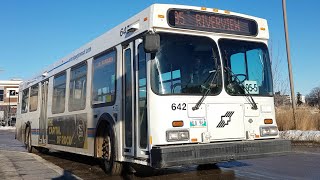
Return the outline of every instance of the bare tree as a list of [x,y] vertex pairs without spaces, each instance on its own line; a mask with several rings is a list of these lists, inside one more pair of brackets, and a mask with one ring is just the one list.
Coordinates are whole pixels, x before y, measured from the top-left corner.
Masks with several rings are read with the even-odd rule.
[[273,86],[275,94],[275,105],[278,106],[286,104],[287,100],[286,96],[283,96],[289,93],[289,82],[288,80],[287,71],[283,71],[286,70],[285,63],[283,60],[283,55],[280,50],[280,48],[274,49],[274,45],[272,41],[273,40],[269,40],[269,48],[271,64],[272,68],[273,82]]
[[318,106],[319,110],[320,108],[320,87],[316,87],[312,89],[310,93],[306,96],[306,100],[308,104],[308,105],[313,106]]
[[319,110],[320,108],[320,87],[316,87],[312,89],[310,93],[306,96],[306,100],[308,104],[308,105],[313,106],[318,106]]

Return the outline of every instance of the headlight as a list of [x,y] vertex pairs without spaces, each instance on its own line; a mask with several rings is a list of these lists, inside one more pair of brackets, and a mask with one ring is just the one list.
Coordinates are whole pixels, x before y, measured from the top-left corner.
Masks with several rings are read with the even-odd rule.
[[167,131],[166,134],[167,140],[168,142],[177,141],[184,141],[189,140],[189,131],[187,130],[182,130],[178,131]]
[[270,136],[274,136],[278,135],[278,130],[277,126],[266,126],[264,127],[260,127],[260,135],[261,137]]

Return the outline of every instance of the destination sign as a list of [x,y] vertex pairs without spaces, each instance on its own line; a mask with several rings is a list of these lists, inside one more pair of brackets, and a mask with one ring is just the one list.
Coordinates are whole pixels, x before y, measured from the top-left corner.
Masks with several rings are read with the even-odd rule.
[[170,26],[176,28],[182,28],[187,29],[207,31],[220,33],[224,33],[241,35],[252,36],[256,36],[258,31],[257,24],[254,20],[252,20],[236,16],[219,14],[215,13],[203,12],[191,10],[177,9],[170,9],[168,15],[168,21]]

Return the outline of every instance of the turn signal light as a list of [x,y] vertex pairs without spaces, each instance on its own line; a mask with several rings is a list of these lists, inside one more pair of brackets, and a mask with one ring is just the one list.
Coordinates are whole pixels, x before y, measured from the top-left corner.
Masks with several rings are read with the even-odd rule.
[[201,7],[201,10],[206,10],[208,8],[205,7]]
[[264,124],[273,124],[273,120],[271,119],[264,119]]
[[158,17],[159,18],[164,18],[164,15],[159,14]]
[[183,127],[184,126],[184,122],[182,121],[173,121],[172,124],[173,127]]

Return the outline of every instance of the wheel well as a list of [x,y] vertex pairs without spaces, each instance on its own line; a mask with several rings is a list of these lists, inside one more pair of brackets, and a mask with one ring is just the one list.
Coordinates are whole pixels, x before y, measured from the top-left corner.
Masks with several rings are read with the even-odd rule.
[[100,148],[103,142],[103,138],[106,132],[108,131],[112,134],[109,134],[113,137],[111,138],[115,138],[114,134],[114,130],[113,128],[114,124],[112,120],[112,117],[108,114],[104,115],[102,115],[98,123],[98,125],[96,129],[95,137],[94,150],[94,156],[99,158],[102,157],[102,151]]

